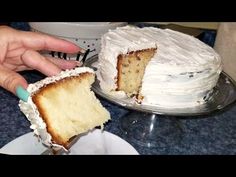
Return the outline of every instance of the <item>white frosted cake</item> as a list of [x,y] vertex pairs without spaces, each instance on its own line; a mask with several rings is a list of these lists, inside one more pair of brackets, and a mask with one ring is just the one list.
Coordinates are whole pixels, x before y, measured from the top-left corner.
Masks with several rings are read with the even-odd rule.
[[95,79],[95,74],[92,69],[85,67],[81,67],[70,70],[62,71],[59,75],[45,78],[45,79],[29,85],[27,91],[31,94],[27,102],[20,101],[19,106],[21,110],[27,117],[31,124],[30,128],[34,130],[34,132],[45,145],[50,147],[67,149],[71,139],[72,138],[77,135],[91,130],[97,126],[101,126],[110,119],[110,114],[102,105],[98,99],[96,99],[95,95],[90,89],[91,85]]
[[162,29],[151,27],[140,28],[134,27],[127,26],[121,27],[111,30],[102,36],[101,51],[99,55],[97,76],[102,90],[114,96],[126,95],[135,99],[139,104],[171,108],[180,108],[196,106],[205,102],[211,94],[212,90],[216,85],[220,74],[222,70],[221,59],[214,49],[192,36],[168,29]]

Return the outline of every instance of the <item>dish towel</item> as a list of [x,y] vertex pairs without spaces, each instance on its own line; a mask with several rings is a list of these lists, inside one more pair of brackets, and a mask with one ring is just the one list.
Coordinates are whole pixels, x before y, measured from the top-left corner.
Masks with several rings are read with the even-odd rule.
[[214,48],[219,54],[222,58],[223,66],[223,70],[231,77],[236,81],[236,23],[234,22],[227,22],[223,23],[220,23],[217,33],[216,39],[215,43]]

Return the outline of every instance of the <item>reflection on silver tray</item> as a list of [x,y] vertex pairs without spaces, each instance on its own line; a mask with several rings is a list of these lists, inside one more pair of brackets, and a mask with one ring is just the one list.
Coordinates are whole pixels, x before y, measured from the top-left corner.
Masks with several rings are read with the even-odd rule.
[[[122,106],[126,108],[138,111],[156,114],[170,115],[179,116],[191,116],[207,114],[213,112],[217,110],[220,110],[233,103],[236,99],[236,84],[234,80],[229,77],[226,73],[222,72],[220,76],[219,80],[215,88],[212,96],[210,100],[203,104],[195,107],[185,108],[171,108],[171,109],[155,106],[149,106],[139,105],[135,103],[130,99],[125,98],[120,99],[105,93],[101,89],[99,85],[99,81],[96,79],[95,83],[93,84],[92,89],[95,93],[104,98],[114,103]],[[97,55],[93,57],[88,59],[84,64],[84,66],[92,67],[95,71],[96,69],[93,64],[98,60],[98,56]]]

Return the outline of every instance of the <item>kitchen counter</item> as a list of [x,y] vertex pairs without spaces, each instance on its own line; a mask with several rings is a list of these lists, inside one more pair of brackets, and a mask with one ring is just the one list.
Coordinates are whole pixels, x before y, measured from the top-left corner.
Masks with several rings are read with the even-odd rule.
[[[122,130],[120,125],[122,120],[130,111],[100,98],[103,105],[111,112],[112,120],[105,125],[105,130],[123,138],[133,145],[140,154],[214,154],[236,154],[236,104],[231,105],[223,111],[215,113],[211,115],[196,117],[185,117],[181,119],[175,117],[165,116],[157,116],[156,119],[158,123],[158,131],[156,132],[157,142],[156,147],[150,147],[144,146],[130,140]],[[0,148],[7,143],[20,136],[31,131],[29,122],[20,111],[18,105],[19,99],[4,89],[0,88]],[[21,74],[31,83],[43,78],[44,76],[37,72],[32,71],[28,71]],[[174,129],[170,129],[170,125],[174,122],[172,121],[177,121],[183,131],[179,132]],[[175,139],[176,134],[178,134],[179,139]]]

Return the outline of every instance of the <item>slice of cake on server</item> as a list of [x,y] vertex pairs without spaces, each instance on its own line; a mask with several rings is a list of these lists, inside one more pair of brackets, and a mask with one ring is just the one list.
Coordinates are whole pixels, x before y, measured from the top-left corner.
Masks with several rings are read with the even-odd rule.
[[97,74],[101,89],[110,94],[119,96],[123,94],[135,98],[136,102],[145,105],[156,106],[168,108],[174,108],[193,107],[204,103],[210,96],[214,87],[216,86],[219,76],[222,70],[221,59],[214,49],[192,36],[168,29],[163,30],[158,28],[148,27],[142,28],[126,26],[111,30],[102,36],[102,43],[98,61],[98,67]]
[[102,105],[90,88],[95,79],[95,75],[92,69],[85,67],[81,67],[70,70],[62,71],[58,76],[49,77],[28,86],[27,91],[31,94],[27,102],[20,101],[19,104],[21,110],[26,116],[31,123],[31,127],[36,135],[40,138],[45,145],[56,149],[62,148],[67,149],[71,139],[78,134],[84,133],[98,126],[101,126],[110,119],[110,114]]

